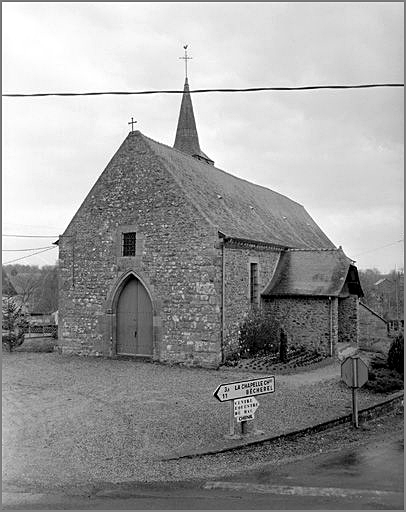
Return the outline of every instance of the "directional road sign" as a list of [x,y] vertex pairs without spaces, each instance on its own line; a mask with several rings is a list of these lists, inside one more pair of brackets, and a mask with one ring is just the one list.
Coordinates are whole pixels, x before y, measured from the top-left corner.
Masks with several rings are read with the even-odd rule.
[[265,394],[275,392],[275,376],[268,376],[252,380],[229,383],[219,385],[212,395],[221,402],[252,396]]
[[240,422],[254,419],[254,414],[260,403],[253,397],[248,397],[246,398],[238,399],[234,400],[234,415],[239,423]]
[[367,382],[368,378],[368,368],[364,361],[358,356],[350,356],[345,359],[341,366],[341,377],[344,382],[350,387],[357,388],[361,387]]

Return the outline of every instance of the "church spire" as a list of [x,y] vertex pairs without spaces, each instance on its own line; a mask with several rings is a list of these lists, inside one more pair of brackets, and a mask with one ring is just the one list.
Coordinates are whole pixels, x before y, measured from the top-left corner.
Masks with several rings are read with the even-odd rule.
[[179,58],[185,60],[185,81],[179,116],[174,146],[173,147],[198,159],[203,160],[212,165],[215,163],[206,155],[201,151],[198,137],[189,87],[187,75],[187,61],[191,59],[187,54],[187,49],[188,45],[184,45],[185,56]]

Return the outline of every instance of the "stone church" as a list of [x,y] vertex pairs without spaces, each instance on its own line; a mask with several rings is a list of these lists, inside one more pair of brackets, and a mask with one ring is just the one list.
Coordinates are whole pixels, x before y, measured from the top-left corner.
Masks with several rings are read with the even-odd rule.
[[60,297],[59,304],[59,341],[63,353],[108,356],[136,356],[169,363],[215,367],[223,362],[238,335],[238,326],[252,307],[261,306],[282,323],[292,343],[312,346],[327,354],[335,354],[339,341],[358,341],[358,300],[362,293],[355,264],[332,243],[301,205],[278,193],[236,177],[214,166],[214,162],[200,147],[188,82],[186,77],[174,145],[170,147],[151,139],[139,131],[131,131],[104,170],[59,240]]

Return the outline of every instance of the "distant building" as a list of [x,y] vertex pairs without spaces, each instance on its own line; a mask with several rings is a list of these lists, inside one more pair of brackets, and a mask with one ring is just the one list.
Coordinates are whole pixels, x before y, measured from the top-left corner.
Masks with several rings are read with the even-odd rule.
[[388,332],[389,336],[394,337],[398,335],[399,334],[404,332],[404,314],[403,312],[399,314],[399,320],[398,318],[394,319],[389,319],[387,323],[388,325]]
[[379,279],[374,285],[376,291],[375,293],[376,299],[382,312],[382,316],[387,320],[390,335],[392,335],[402,328],[402,324],[404,316],[404,273],[396,273],[396,275],[392,275]]

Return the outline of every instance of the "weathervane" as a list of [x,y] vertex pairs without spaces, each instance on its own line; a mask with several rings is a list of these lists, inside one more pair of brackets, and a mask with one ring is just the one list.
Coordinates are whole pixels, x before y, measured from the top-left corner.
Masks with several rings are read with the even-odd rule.
[[133,117],[131,117],[131,121],[127,123],[130,124],[131,124],[131,130],[133,133],[134,129],[134,124],[138,122],[136,121],[135,120],[134,122]]
[[183,47],[185,52],[185,55],[183,57],[179,57],[179,59],[181,59],[185,61],[185,76],[187,79],[187,61],[192,59],[192,57],[188,57],[187,52],[188,45],[184,45]]

